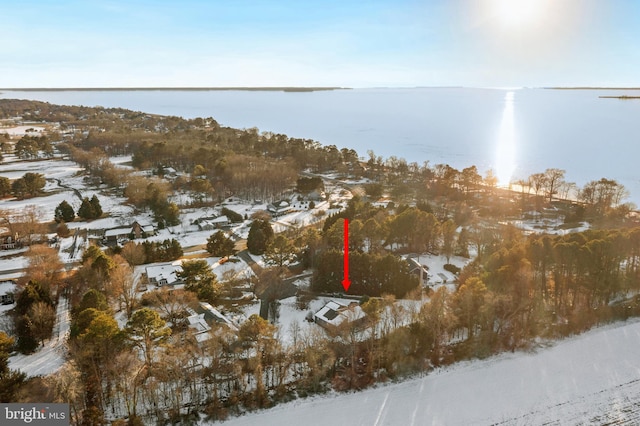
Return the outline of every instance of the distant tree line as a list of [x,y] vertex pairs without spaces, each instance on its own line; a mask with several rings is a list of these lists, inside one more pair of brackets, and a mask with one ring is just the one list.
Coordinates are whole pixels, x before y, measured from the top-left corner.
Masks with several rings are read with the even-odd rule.
[[41,193],[46,183],[44,175],[39,173],[27,172],[21,177],[12,181],[6,177],[0,177],[0,197],[6,197],[13,194],[16,197],[21,199],[35,197]]

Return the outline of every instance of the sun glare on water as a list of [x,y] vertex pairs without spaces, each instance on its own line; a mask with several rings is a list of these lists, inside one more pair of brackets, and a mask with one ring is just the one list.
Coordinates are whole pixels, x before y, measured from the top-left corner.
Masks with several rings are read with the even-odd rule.
[[505,106],[503,111],[502,120],[499,128],[496,155],[496,160],[495,164],[496,174],[499,186],[508,186],[512,178],[516,168],[516,136],[514,118],[514,92],[506,92],[505,99]]

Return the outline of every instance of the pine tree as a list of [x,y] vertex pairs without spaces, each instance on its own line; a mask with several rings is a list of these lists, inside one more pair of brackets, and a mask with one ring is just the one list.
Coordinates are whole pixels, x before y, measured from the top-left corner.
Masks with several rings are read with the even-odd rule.
[[83,219],[93,219],[95,216],[95,211],[94,207],[91,202],[87,197],[83,197],[82,203],[77,213],[78,217],[82,218]]
[[209,253],[214,256],[221,257],[232,255],[235,253],[235,244],[230,238],[225,235],[225,233],[219,230],[208,238],[206,248]]
[[75,217],[75,213],[73,207],[64,199],[56,208],[54,214],[54,220],[58,223],[63,222],[67,223],[73,221]]
[[100,204],[99,200],[95,194],[94,194],[90,201],[91,205],[92,206],[94,211],[94,215],[93,218],[98,218],[102,216],[103,212],[102,208]]
[[267,246],[273,237],[274,233],[269,222],[261,219],[258,219],[253,222],[250,229],[247,240],[247,245],[249,252],[255,255],[260,255],[264,253]]

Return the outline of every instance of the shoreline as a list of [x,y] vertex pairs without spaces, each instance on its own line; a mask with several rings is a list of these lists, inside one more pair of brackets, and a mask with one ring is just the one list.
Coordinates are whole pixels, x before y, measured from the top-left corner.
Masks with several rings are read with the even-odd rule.
[[43,92],[85,91],[272,91],[295,92],[330,91],[337,90],[351,90],[351,88],[345,87],[286,87],[281,87],[105,87],[83,88],[0,88],[0,90],[9,91]]

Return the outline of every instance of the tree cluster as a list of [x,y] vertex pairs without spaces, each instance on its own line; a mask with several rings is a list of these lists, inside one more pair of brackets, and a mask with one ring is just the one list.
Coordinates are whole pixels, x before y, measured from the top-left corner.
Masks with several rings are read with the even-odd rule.
[[85,196],[82,200],[81,206],[78,209],[77,213],[78,217],[86,220],[90,220],[99,218],[102,216],[103,212],[100,202],[96,195],[94,194],[91,199]]
[[[377,255],[356,252],[349,255],[349,277],[352,283],[348,294],[379,296],[383,294],[392,294],[398,297],[403,297],[418,286],[418,277],[410,274],[408,265],[406,261],[390,254],[384,255]],[[334,250],[330,250],[319,254],[317,266],[312,282],[312,290],[319,292],[327,292],[336,293],[344,291],[341,283],[343,279],[343,253]]]
[[[43,174],[37,173],[27,172],[22,177],[15,180],[11,183],[11,190],[14,196],[18,198],[26,198],[38,196],[41,192],[45,185],[46,181]],[[6,186],[6,181],[4,185],[0,185],[0,187]],[[6,193],[6,188],[2,191]]]
[[179,242],[174,239],[168,239],[160,242],[156,241],[145,241],[140,244],[144,249],[145,261],[141,263],[150,263],[171,261],[180,258],[183,254],[183,250]]
[[34,159],[41,157],[49,158],[53,158],[53,147],[46,136],[39,136],[25,135],[16,142],[14,149],[15,155],[20,158],[25,160]]
[[319,177],[299,177],[296,183],[296,191],[305,194],[311,192],[315,190],[324,190],[324,184],[323,180]]

